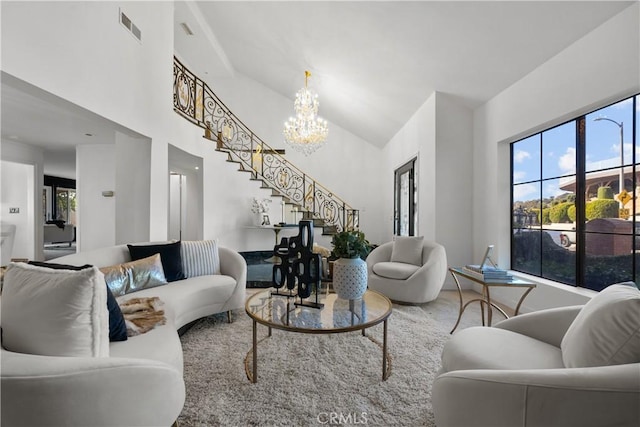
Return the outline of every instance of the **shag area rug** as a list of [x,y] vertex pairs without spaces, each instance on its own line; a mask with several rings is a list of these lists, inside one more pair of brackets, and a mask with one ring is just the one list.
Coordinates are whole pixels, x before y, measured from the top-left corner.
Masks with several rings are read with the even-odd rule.
[[[222,314],[203,318],[181,337],[184,354],[184,374],[186,386],[186,403],[178,421],[180,426],[304,426],[327,425],[331,416],[345,424],[420,426],[435,426],[431,402],[431,386],[440,366],[440,354],[457,314],[457,301],[438,300],[421,306],[394,305],[388,325],[388,342],[391,361],[391,372],[387,381],[382,381],[382,349],[359,332],[325,335],[310,335],[274,329],[272,337],[264,340],[258,345],[258,381],[255,385],[246,378],[244,360],[252,345],[252,322],[243,310],[234,311],[234,323],[226,323],[226,315]],[[382,343],[382,324],[366,331]],[[267,327],[258,324],[258,339],[267,336]]]

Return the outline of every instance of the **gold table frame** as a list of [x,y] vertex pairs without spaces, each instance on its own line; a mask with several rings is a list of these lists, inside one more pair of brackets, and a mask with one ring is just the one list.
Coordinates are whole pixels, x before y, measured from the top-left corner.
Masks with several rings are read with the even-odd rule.
[[[387,297],[377,291],[367,290],[361,299],[355,300],[348,300],[352,319],[352,326],[325,328],[310,328],[298,327],[286,324],[281,321],[275,321],[260,314],[266,307],[264,301],[268,298],[271,302],[273,298],[279,298],[287,302],[287,320],[290,311],[298,309],[309,310],[325,310],[330,304],[326,304],[327,300],[334,300],[338,298],[335,293],[326,293],[320,301],[325,303],[325,308],[321,309],[307,307],[301,308],[295,306],[294,298],[288,299],[286,297],[270,295],[274,289],[270,288],[257,293],[248,298],[245,304],[245,309],[252,321],[252,347],[245,357],[245,370],[247,377],[252,383],[256,383],[258,378],[257,367],[257,355],[258,343],[272,336],[272,329],[311,334],[327,334],[349,332],[361,330],[363,335],[382,349],[382,380],[386,381],[390,375],[391,367],[387,341],[388,329],[388,319],[392,312],[392,303]],[[365,303],[369,298],[374,298],[376,304],[380,303],[384,306],[380,314],[375,316],[371,320],[355,323],[357,316],[352,309],[355,302]],[[366,329],[379,324],[383,322],[383,342],[381,343],[370,335],[366,334]],[[268,326],[268,335],[258,341],[257,328],[258,323]],[[249,367],[249,355],[252,355],[252,367]],[[256,304],[256,300],[263,300],[262,304]]]
[[[449,270],[456,284],[459,296],[460,305],[458,318],[450,334],[454,332],[460,323],[463,313],[470,304],[476,302],[480,303],[482,322],[482,326],[485,326],[485,304],[487,308],[486,325],[491,327],[492,323],[493,308],[499,311],[507,320],[509,317],[504,310],[491,301],[490,290],[491,287],[501,287],[522,288],[526,289],[517,304],[514,314],[514,317],[518,315],[521,305],[526,297],[537,285],[534,283],[519,279],[513,279],[508,282],[487,282],[467,272],[462,267],[451,267]],[[482,285],[482,294],[480,298],[475,298],[468,301],[464,302],[458,275],[459,276]]]

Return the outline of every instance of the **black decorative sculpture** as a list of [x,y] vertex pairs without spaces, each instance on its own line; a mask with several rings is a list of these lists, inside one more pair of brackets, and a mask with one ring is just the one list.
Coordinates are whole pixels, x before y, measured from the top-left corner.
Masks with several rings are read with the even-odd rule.
[[[299,235],[288,238],[283,236],[280,243],[274,246],[274,256],[281,261],[273,266],[272,283],[277,290],[271,294],[292,297],[299,297],[300,301],[295,304],[319,308],[324,306],[318,302],[318,294],[321,278],[321,255],[312,253],[314,232],[313,222],[309,220],[299,221]],[[311,296],[315,289],[315,302],[303,301]],[[282,287],[288,289],[287,293],[279,292]]]

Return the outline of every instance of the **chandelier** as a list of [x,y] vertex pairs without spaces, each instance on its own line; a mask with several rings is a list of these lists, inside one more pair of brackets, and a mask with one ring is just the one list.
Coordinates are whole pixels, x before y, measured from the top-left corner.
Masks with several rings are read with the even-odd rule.
[[294,106],[296,117],[290,117],[284,126],[284,137],[288,145],[307,156],[313,153],[323,144],[327,137],[328,133],[327,121],[317,116],[319,103],[317,94],[307,88],[308,79],[311,75],[310,71],[305,71],[305,87],[297,91]]

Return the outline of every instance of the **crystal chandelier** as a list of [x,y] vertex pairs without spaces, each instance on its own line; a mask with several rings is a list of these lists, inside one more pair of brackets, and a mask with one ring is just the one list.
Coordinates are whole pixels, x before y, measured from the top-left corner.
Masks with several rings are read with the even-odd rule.
[[294,106],[296,117],[290,117],[284,127],[284,137],[288,145],[306,155],[312,154],[323,144],[327,137],[328,133],[327,121],[317,116],[319,103],[317,94],[307,88],[308,79],[311,75],[310,71],[305,71],[305,87],[299,90],[296,94]]

